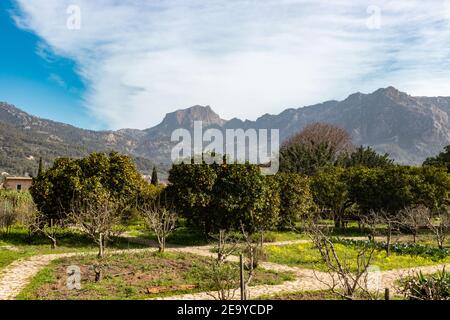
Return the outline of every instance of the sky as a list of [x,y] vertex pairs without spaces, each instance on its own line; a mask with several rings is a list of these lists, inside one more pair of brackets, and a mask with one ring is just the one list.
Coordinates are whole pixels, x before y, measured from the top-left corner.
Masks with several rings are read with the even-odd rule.
[[450,96],[450,0],[417,1],[413,0],[335,0],[150,0],[146,1],[134,0],[1,0],[0,5],[0,32],[2,47],[0,51],[0,99],[38,116],[93,129],[148,128],[160,123],[166,113],[196,105],[210,105],[223,119],[237,118],[254,120],[265,113],[277,114],[290,107],[297,108],[333,99],[340,100],[355,92],[369,93],[381,87],[393,86],[412,95]]

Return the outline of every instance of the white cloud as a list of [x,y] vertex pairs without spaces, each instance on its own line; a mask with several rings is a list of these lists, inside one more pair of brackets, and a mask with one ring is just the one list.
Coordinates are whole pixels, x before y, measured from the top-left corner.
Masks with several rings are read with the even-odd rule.
[[[48,0],[44,1],[16,0],[19,5],[18,24],[35,32],[54,53],[74,59],[80,67],[78,71],[88,85],[85,101],[92,114],[111,128],[133,127],[144,128],[157,124],[167,112],[197,104],[210,105],[224,118],[236,117],[253,119],[267,112],[276,113],[287,107],[298,107],[331,99],[341,99],[355,91],[371,91],[377,88],[393,85],[412,94],[429,95],[449,95],[450,31],[448,1],[421,1],[415,0],[393,1],[356,1],[295,0],[174,0],[149,1],[127,0]],[[67,7],[75,4],[81,8],[81,30],[70,30],[66,28]],[[381,28],[373,31],[367,28],[368,6],[378,6],[381,10]]]

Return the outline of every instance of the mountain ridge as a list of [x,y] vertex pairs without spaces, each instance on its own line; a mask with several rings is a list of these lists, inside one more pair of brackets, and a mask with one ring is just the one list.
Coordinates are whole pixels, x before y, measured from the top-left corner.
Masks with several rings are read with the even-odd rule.
[[223,119],[209,106],[198,105],[166,114],[161,123],[153,127],[142,130],[129,128],[117,130],[97,131],[78,128],[69,124],[35,117],[8,103],[0,102],[0,170],[18,173],[17,167],[27,170],[35,170],[36,165],[28,159],[42,157],[49,163],[59,156],[80,157],[91,152],[113,150],[133,156],[140,165],[140,171],[147,172],[152,169],[147,167],[155,165],[169,167],[171,147],[175,144],[170,141],[171,133],[177,128],[193,129],[194,121],[203,121],[204,128],[233,129],[280,129],[280,139],[284,140],[299,131],[310,122],[326,122],[343,127],[351,134],[355,144],[369,146],[380,152],[388,152],[398,163],[411,164],[419,164],[427,157],[438,153],[444,147],[450,144],[450,97],[418,97],[412,96],[391,86],[367,94],[359,92],[350,95],[342,101],[332,100],[317,104],[298,108],[289,108],[278,114],[265,114],[253,121],[235,118],[228,120]]

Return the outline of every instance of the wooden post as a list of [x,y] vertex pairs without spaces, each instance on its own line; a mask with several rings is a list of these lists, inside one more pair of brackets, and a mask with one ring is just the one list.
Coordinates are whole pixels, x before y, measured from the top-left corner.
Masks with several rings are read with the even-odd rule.
[[385,299],[386,301],[390,300],[390,292],[389,288],[385,288]]
[[240,254],[240,286],[241,296],[241,300],[246,300],[245,284],[244,271],[244,258],[243,254]]

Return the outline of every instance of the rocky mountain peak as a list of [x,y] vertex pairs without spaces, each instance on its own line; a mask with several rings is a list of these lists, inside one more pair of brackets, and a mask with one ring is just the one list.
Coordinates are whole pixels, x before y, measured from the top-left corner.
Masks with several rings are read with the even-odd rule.
[[376,90],[372,95],[378,97],[387,97],[393,99],[403,99],[411,97],[406,93],[399,90],[392,86],[389,86],[389,87]]
[[220,118],[220,116],[213,111],[210,106],[203,106],[197,105],[186,109],[180,110],[167,114],[162,122],[158,127],[161,127],[173,130],[179,128],[185,128],[189,129],[193,127],[195,121],[202,121],[204,126],[222,126],[226,121]]

